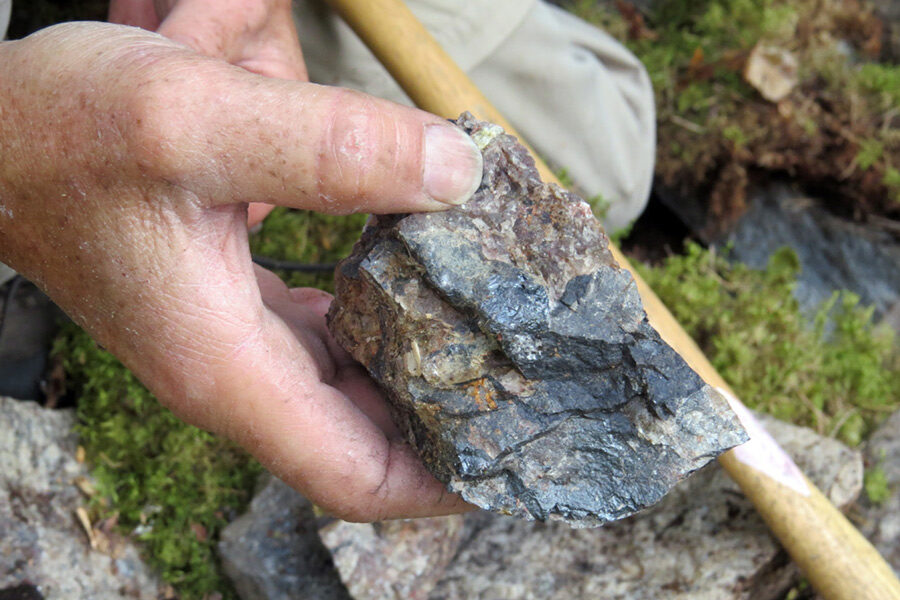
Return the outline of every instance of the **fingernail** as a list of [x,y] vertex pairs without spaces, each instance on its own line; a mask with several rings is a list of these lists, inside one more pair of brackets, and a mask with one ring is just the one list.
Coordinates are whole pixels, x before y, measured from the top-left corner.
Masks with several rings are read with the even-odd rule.
[[425,133],[424,184],[425,192],[433,199],[446,204],[457,205],[466,202],[479,187],[482,177],[483,162],[481,153],[469,136],[460,129],[452,125],[435,124],[426,126]]

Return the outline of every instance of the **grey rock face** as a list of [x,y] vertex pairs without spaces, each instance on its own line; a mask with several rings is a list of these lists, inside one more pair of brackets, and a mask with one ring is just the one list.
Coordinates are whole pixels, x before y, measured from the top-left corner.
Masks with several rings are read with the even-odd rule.
[[12,269],[6,265],[0,262],[0,285],[2,285],[12,278],[16,276],[16,272]]
[[893,568],[896,574],[900,575],[900,412],[896,412],[872,435],[866,445],[865,452],[867,464],[871,467],[877,467],[883,469],[891,495],[883,504],[875,505],[865,498],[861,501],[862,515],[861,529]]
[[72,481],[87,476],[87,468],[75,460],[77,440],[72,430],[75,420],[71,410],[47,411],[35,403],[0,397],[0,590],[32,585],[46,598],[108,598],[153,599],[166,597],[164,587],[139,557],[136,548],[124,540],[117,540],[110,555],[90,549],[87,536],[76,518],[75,511],[86,502]]
[[[574,531],[563,523],[530,523],[484,512],[468,514],[462,527],[460,517],[366,524],[333,521],[324,524],[307,510],[296,510],[307,501],[273,477],[259,493],[251,511],[226,530],[225,539],[244,548],[223,559],[241,565],[238,586],[243,599],[331,598],[315,580],[339,584],[334,565],[355,600],[388,600],[426,598],[433,600],[534,600],[586,598],[725,600],[777,600],[799,580],[799,574],[750,504],[718,465],[714,463],[680,484],[659,504],[639,515],[593,530]],[[862,460],[859,453],[809,430],[762,417],[765,427],[836,506],[844,507],[854,501],[862,485]],[[335,561],[323,560],[321,544],[314,550],[297,532],[318,532]],[[240,577],[268,582],[248,595]],[[231,532],[236,525],[244,531],[241,535]]]
[[311,504],[304,497],[276,478],[266,475],[247,512],[223,530],[218,548],[223,568],[243,600],[350,600],[350,596],[341,582],[330,555],[317,535],[318,528]]
[[608,240],[585,202],[555,185],[543,185],[526,150],[497,127],[464,115],[458,122],[483,149],[485,171],[482,185],[468,204],[446,212],[381,217],[365,231],[353,254],[336,269],[336,299],[329,314],[329,325],[336,338],[372,375],[389,396],[396,420],[434,474],[471,503],[493,511],[536,520],[562,520],[576,526],[592,526],[624,517],[658,501],[680,479],[747,437],[721,396],[705,384],[648,324],[632,276],[615,264],[608,250]]
[[[48,354],[62,313],[45,294],[30,282],[20,280],[7,284],[14,286],[15,293],[8,289],[0,293],[0,310],[8,310],[0,342],[0,396],[9,396],[14,398],[34,400],[45,397],[40,384],[47,371]],[[0,280],[4,267],[0,263]],[[5,308],[4,303],[10,303]]]
[[350,523],[337,520],[320,529],[321,539],[331,552],[340,575],[354,600],[426,600],[456,551],[463,531],[463,518],[460,514],[445,517],[390,521],[378,523]]
[[259,489],[245,514],[224,529],[218,548],[223,567],[243,600],[425,600],[457,549],[463,528],[462,515],[378,523],[350,523],[339,520],[315,517],[309,501],[275,477],[266,474],[261,479]]
[[[468,516],[464,541],[441,581],[430,596],[430,600],[486,600],[500,598],[507,600],[568,600],[574,598],[709,600],[773,600],[783,598],[786,591],[799,580],[799,574],[748,501],[718,464],[712,464],[680,484],[661,502],[642,514],[593,530],[573,530],[558,523],[529,523],[480,512]],[[862,484],[862,462],[859,453],[811,431],[764,418],[765,427],[822,491],[841,508],[856,499]]]
[[795,295],[805,311],[813,312],[837,290],[849,290],[859,295],[863,304],[875,306],[875,316],[888,318],[895,329],[900,331],[900,246],[890,232],[862,226],[835,217],[806,197],[786,185],[774,184],[755,193],[751,199],[751,207],[729,235],[713,242],[731,245],[731,258],[755,268],[764,268],[771,254],[783,246],[789,246],[796,251],[801,264]]

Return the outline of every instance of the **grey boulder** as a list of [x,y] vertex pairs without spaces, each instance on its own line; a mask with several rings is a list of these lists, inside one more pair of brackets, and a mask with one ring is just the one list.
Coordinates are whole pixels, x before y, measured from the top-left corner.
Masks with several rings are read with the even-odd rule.
[[171,597],[168,589],[142,561],[135,546],[124,539],[114,538],[103,552],[91,548],[87,532],[76,517],[76,510],[87,503],[75,483],[76,479],[88,477],[87,467],[76,460],[77,437],[73,430],[75,419],[73,410],[45,410],[35,403],[0,397],[0,592],[31,594],[22,597],[131,599],[144,600]]
[[259,488],[246,513],[226,527],[222,532],[218,548],[223,569],[234,585],[242,600],[352,600],[341,581],[330,554],[319,539],[317,522],[312,505],[307,499],[273,476],[266,474],[260,479]]

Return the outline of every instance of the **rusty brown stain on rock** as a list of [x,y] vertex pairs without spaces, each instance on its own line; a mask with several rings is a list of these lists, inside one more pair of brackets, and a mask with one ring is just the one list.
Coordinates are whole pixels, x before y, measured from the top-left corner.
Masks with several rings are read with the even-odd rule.
[[[540,520],[562,520],[576,526],[592,526],[623,517],[659,500],[677,481],[746,437],[721,395],[706,385],[649,325],[631,275],[616,264],[608,249],[609,241],[586,202],[558,186],[543,184],[527,151],[512,137],[501,133],[483,147],[485,170],[481,187],[467,204],[439,213],[378,216],[364,232],[354,251],[336,270],[336,299],[328,314],[329,327],[340,344],[365,365],[389,399],[395,421],[435,475],[471,503],[499,513]],[[457,123],[472,135],[490,126],[464,114]]]

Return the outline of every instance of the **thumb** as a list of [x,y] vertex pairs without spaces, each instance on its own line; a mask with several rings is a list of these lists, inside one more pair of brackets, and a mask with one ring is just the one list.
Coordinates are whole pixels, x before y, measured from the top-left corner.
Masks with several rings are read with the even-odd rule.
[[108,21],[112,23],[128,25],[142,28],[154,32],[160,23],[160,19],[157,9],[154,4],[153,0],[110,0],[108,11]]
[[[156,93],[145,88],[142,100],[155,109],[146,111],[145,125],[154,131],[155,144],[141,144],[140,153],[153,152],[146,164],[155,164],[167,171],[156,175],[191,188],[206,205],[259,201],[335,214],[358,212],[387,213],[441,210],[468,200],[482,181],[482,155],[471,139],[460,128],[431,114],[344,89],[260,77],[238,70],[200,86],[190,72],[182,71],[182,93],[173,93],[172,78]],[[168,110],[155,110],[162,104]]]
[[162,8],[164,18],[157,31],[168,38],[181,42],[205,55],[221,59],[255,73],[277,78],[304,80],[308,78],[291,12],[290,0],[273,0],[250,2],[240,0],[169,0],[169,6]]

